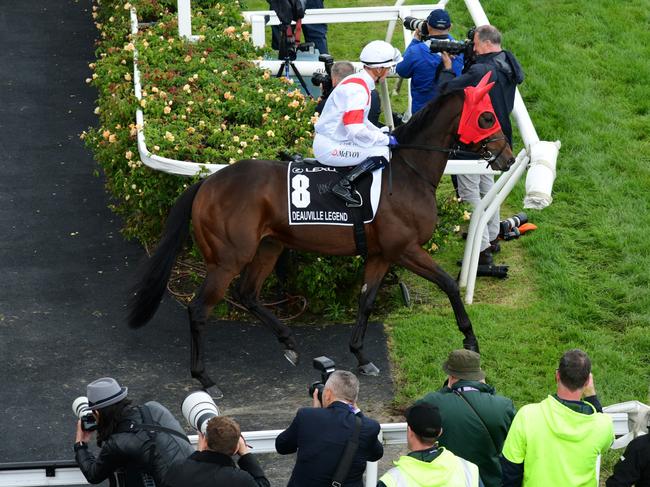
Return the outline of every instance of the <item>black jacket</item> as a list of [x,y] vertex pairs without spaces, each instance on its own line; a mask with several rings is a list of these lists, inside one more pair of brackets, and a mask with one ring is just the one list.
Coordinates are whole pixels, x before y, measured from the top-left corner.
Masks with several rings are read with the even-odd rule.
[[606,487],[629,487],[633,485],[637,487],[650,487],[650,434],[646,434],[635,439],[629,443],[624,453],[619,462],[615,465],[613,474],[606,482]]
[[196,451],[185,462],[172,468],[168,474],[166,481],[168,487],[269,487],[270,485],[254,455],[249,453],[239,458],[239,469],[231,457],[223,454],[211,451]]
[[442,71],[439,78],[440,93],[446,93],[464,88],[468,86],[475,86],[487,72],[493,72],[489,81],[497,81],[489,93],[496,115],[507,138],[509,143],[512,144],[512,128],[509,116],[513,109],[516,86],[524,81],[524,74],[521,66],[513,54],[504,50],[497,53],[490,53],[477,56],[475,62],[460,77],[455,77],[455,72],[448,70]]
[[[329,487],[348,440],[353,434],[355,423],[355,415],[347,404],[340,402],[334,402],[327,408],[303,408],[298,411],[290,426],[276,438],[276,451],[281,454],[289,454],[297,451],[297,460],[287,487]],[[378,461],[383,455],[383,447],[377,437],[380,430],[379,423],[358,413],[362,420],[362,424],[358,448],[343,487],[362,487],[362,475],[365,470],[367,461]]]
[[[175,463],[184,461],[194,450],[189,441],[175,435],[164,432],[150,432],[135,428],[136,432],[118,432],[113,434],[104,442],[97,458],[85,447],[75,447],[75,454],[77,463],[88,482],[96,485],[111,476],[116,470],[125,468],[136,469],[147,473],[152,476],[158,487],[164,486],[165,477],[169,468]],[[165,407],[154,401],[145,404],[151,414],[152,423],[178,431],[181,435],[185,434],[179,423]],[[138,408],[132,408],[118,426],[118,431],[134,423],[143,424],[144,420]]]

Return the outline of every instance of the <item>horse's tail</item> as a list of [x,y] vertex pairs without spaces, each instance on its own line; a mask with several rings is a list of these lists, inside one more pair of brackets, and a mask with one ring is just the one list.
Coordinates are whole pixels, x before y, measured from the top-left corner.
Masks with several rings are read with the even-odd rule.
[[137,328],[146,324],[154,315],[164,294],[175,260],[189,234],[192,205],[197,192],[203,181],[200,181],[189,188],[180,196],[172,208],[167,219],[162,237],[154,253],[146,262],[141,271],[141,277],[137,284],[132,288],[128,304],[128,325],[133,328]]

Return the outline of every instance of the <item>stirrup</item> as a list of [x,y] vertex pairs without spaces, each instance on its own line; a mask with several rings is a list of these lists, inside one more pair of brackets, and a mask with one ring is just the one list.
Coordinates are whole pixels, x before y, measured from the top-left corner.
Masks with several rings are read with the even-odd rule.
[[[362,199],[360,194],[356,190],[352,190],[343,186],[340,181],[333,186],[332,185],[331,192],[335,195],[345,201],[348,207],[360,207],[362,203]],[[354,199],[353,192],[358,196],[358,199]]]

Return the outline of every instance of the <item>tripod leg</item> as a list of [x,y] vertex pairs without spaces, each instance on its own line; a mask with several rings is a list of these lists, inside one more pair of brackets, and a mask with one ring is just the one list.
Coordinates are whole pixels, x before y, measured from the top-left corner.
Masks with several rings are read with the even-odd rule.
[[298,70],[293,62],[290,62],[291,69],[292,69],[295,75],[299,81],[302,87],[310,98],[313,99],[313,97],[306,84],[302,76]]

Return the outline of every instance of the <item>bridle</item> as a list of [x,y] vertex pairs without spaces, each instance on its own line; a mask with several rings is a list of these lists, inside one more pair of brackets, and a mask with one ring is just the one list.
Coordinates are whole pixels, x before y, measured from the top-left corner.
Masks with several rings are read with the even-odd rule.
[[473,158],[479,158],[485,160],[488,166],[497,160],[507,146],[504,144],[496,155],[487,148],[488,144],[501,140],[505,140],[505,136],[501,136],[482,140],[480,148],[476,151],[472,151],[462,148],[466,145],[457,140],[452,148],[445,148],[433,146],[417,144],[400,144],[390,150],[395,151],[402,149],[409,149],[436,152],[448,153],[450,157],[459,157],[468,159]]

